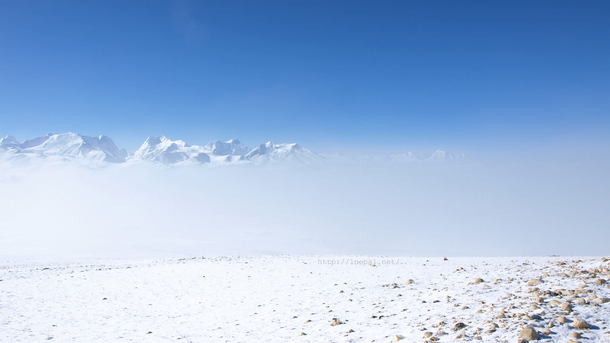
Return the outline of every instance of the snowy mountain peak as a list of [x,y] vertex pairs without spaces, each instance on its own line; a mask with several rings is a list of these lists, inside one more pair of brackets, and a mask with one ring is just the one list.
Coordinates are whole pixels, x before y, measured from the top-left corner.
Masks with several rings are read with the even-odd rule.
[[460,159],[466,157],[462,154],[452,155],[447,153],[446,151],[440,150],[436,150],[433,154],[426,158],[426,161],[434,161],[443,162],[441,161]]
[[213,154],[221,156],[233,155],[240,156],[244,156],[251,150],[237,139],[232,139],[225,142],[219,140],[208,143],[204,148],[209,151]]
[[[16,149],[10,153],[12,157],[28,158],[41,157],[50,157],[54,156],[66,159],[79,159],[100,162],[123,163],[128,154],[124,149],[119,149],[109,137],[105,136],[93,137],[85,136],[75,133],[69,132],[62,134],[57,134],[51,133],[45,136],[35,138],[20,144],[13,138],[12,147]],[[6,141],[9,142],[8,135]]]
[[0,146],[5,147],[10,147],[17,146],[20,144],[18,140],[12,136],[10,135],[8,135],[3,138],[0,138]]
[[164,136],[159,136],[157,137],[149,137],[139,149],[135,153],[133,157],[134,160],[146,160],[164,163],[165,164],[173,164],[190,160],[201,163],[210,162],[209,156],[203,152],[201,147],[197,146],[191,146],[180,140],[173,141]]
[[295,143],[283,144],[275,144],[270,141],[260,145],[245,155],[246,159],[257,162],[263,162],[283,160],[296,161],[307,164],[314,162],[322,161],[324,158],[317,154]]

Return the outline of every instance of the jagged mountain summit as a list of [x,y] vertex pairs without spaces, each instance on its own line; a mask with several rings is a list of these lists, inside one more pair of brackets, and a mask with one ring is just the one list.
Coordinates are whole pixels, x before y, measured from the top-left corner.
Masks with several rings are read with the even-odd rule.
[[182,140],[172,141],[164,136],[158,137],[149,137],[139,149],[134,154],[132,159],[138,161],[148,161],[159,162],[165,164],[173,164],[190,160],[202,163],[210,162],[209,155],[202,151],[202,148],[198,146],[191,146],[187,144]]
[[229,155],[236,156],[243,156],[249,153],[251,150],[237,139],[232,139],[225,142],[219,140],[208,143],[204,148],[212,154],[220,156],[225,156]]
[[189,145],[180,140],[173,141],[164,136],[159,137],[149,137],[133,156],[132,161],[148,161],[159,162],[164,164],[193,163],[269,163],[281,161],[294,161],[307,164],[323,160],[324,158],[308,149],[302,147],[296,143],[288,144],[274,144],[270,142],[260,145],[252,150],[235,138],[228,141],[213,141],[204,146]]
[[97,162],[120,163],[125,162],[128,155],[127,151],[123,149],[119,149],[109,137],[103,135],[96,137],[84,136],[76,133],[68,132],[70,133],[57,134],[51,133],[45,136],[39,137],[20,143],[12,136],[6,136],[0,140],[0,153],[4,159],[37,159],[56,158],[70,160],[87,160]]
[[323,157],[295,143],[289,144],[275,144],[271,142],[267,142],[250,151],[244,156],[247,160],[254,161],[261,163],[272,161],[282,160],[299,161],[307,164],[313,162],[319,162],[323,160]]
[[450,160],[455,160],[465,158],[465,154],[458,154],[454,155],[450,154],[445,151],[441,150],[436,150],[434,153],[424,159],[427,161],[435,161],[440,162]]
[[17,139],[10,135],[5,136],[7,137],[0,138],[0,147],[8,148],[11,147],[16,147],[20,144]]

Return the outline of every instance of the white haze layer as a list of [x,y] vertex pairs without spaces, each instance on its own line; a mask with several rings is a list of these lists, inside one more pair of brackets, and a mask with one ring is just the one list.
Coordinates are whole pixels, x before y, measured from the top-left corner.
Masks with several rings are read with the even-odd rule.
[[269,254],[357,254],[431,256],[569,255],[607,255],[610,238],[610,169],[606,158],[598,159],[580,159],[485,162],[469,160],[453,163],[329,163],[311,167],[283,165],[183,166],[179,168],[163,168],[148,164],[116,165],[97,170],[73,165],[57,165],[27,169],[12,168],[0,170],[0,254],[1,258],[66,257],[164,257]]

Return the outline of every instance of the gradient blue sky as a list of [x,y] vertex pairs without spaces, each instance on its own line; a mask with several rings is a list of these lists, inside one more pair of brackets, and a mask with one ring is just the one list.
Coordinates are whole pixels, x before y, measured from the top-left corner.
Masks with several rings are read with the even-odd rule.
[[150,135],[164,135],[193,144],[206,144],[209,140],[239,138],[250,147],[269,140],[276,142],[298,142],[323,153],[354,149],[385,150],[389,152],[443,149],[456,151],[524,149],[547,145],[562,147],[579,141],[608,147],[610,129],[610,1],[285,1],[4,1],[0,6],[0,135],[11,134],[22,140],[52,132],[77,132],[88,135],[109,135],[120,146],[133,151]]

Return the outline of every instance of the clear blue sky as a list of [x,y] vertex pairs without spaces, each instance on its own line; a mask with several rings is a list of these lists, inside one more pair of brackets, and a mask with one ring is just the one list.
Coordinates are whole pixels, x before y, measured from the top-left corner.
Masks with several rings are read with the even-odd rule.
[[610,129],[610,1],[211,1],[25,1],[2,1],[0,13],[0,135],[12,134],[21,140],[53,132],[77,132],[88,135],[106,134],[128,150],[135,151],[148,135],[162,135],[202,145],[213,139],[239,138],[250,146],[267,141],[298,142],[321,152],[363,147],[406,151],[421,148],[461,149],[502,149],[597,137],[597,142],[609,143]]

